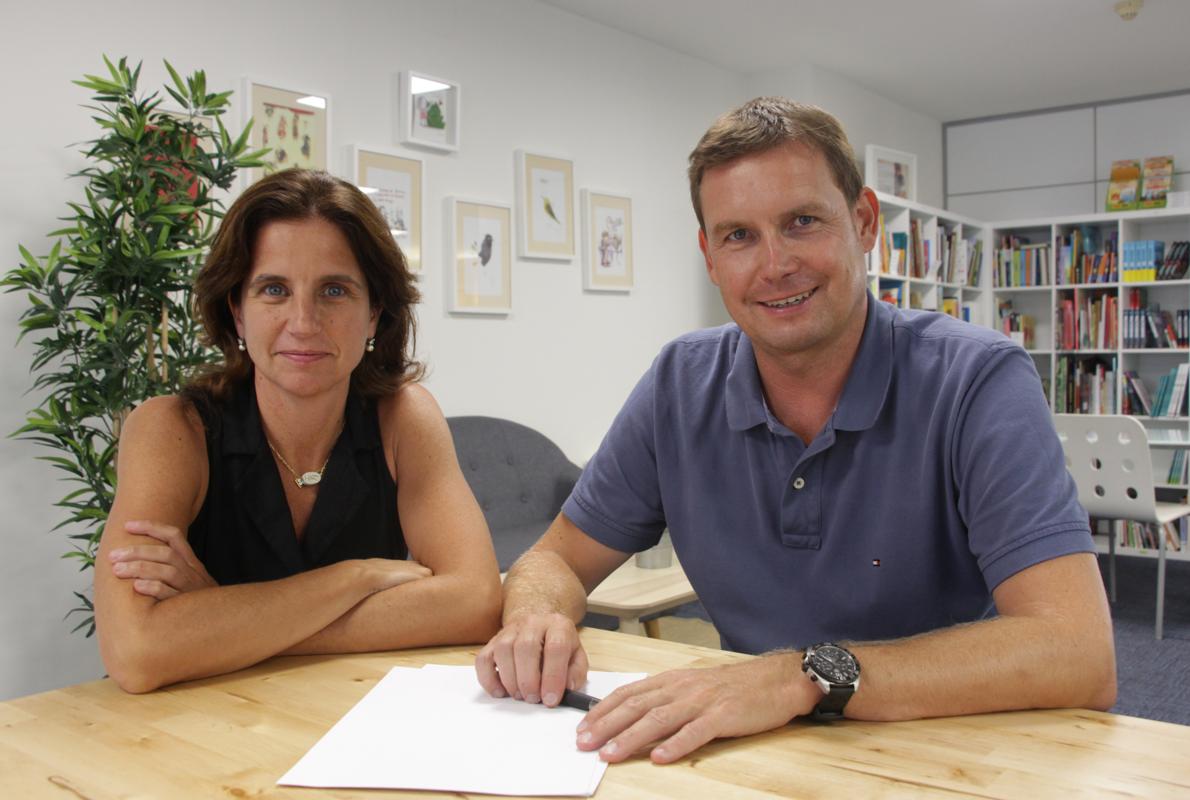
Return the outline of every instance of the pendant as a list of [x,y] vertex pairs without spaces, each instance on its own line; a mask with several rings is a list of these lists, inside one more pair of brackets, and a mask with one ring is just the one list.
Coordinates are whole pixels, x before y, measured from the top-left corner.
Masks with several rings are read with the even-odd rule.
[[319,483],[322,477],[321,473],[312,471],[303,473],[300,477],[295,478],[296,485],[300,488],[311,485],[315,485]]

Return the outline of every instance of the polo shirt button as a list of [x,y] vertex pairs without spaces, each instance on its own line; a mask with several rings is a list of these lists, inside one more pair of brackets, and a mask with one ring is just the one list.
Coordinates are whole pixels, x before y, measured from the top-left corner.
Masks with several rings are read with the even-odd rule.
[[803,488],[805,484],[805,479],[799,476],[793,481],[792,485],[795,490],[799,490]]

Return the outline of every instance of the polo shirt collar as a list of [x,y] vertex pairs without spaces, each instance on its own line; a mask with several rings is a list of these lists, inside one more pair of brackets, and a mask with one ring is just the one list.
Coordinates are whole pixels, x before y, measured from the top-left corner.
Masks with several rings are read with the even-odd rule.
[[[862,430],[872,426],[885,402],[892,374],[892,325],[895,313],[893,308],[878,300],[869,291],[864,332],[850,373],[832,419],[832,428],[847,430]],[[769,419],[752,343],[749,337],[741,330],[732,365],[725,382],[727,420],[731,430],[742,431],[767,423]]]

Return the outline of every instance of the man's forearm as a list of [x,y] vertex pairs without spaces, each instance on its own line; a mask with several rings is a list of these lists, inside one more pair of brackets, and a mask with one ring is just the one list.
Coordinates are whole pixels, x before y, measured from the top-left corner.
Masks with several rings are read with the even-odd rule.
[[554,552],[543,550],[531,550],[522,556],[511,568],[504,583],[504,598],[503,621],[506,625],[520,616],[528,614],[561,614],[569,618],[577,625],[585,615],[587,594],[581,582],[562,557]]
[[1114,654],[1109,625],[1096,632],[1060,619],[1008,616],[954,627],[894,642],[848,645],[861,664],[860,688],[846,706],[846,717],[870,720],[900,720],[1032,708],[1084,707],[1105,710],[1114,703],[1116,682]]

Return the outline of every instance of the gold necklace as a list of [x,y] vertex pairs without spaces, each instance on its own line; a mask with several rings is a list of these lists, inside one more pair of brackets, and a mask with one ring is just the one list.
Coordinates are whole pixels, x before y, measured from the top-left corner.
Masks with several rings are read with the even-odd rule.
[[[329,453],[321,468],[317,472],[313,471],[304,472],[300,476],[274,446],[266,435],[266,442],[275,456],[290,473],[298,487],[302,488],[320,483],[331,457]],[[342,421],[338,433],[342,432],[343,425]],[[334,445],[332,444],[332,453]]]

